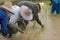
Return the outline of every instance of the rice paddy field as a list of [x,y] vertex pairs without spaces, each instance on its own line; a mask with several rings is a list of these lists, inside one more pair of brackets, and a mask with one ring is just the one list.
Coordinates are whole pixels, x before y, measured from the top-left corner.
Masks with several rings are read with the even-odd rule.
[[60,16],[55,16],[51,15],[51,11],[49,10],[51,10],[51,6],[48,4],[51,2],[46,1],[48,2],[40,2],[41,8],[41,12],[38,14],[40,19],[44,25],[44,28],[40,28],[42,27],[38,24],[37,23],[36,21],[30,21],[24,33],[22,35],[19,31],[16,35],[15,33],[12,38],[4,38],[0,33],[0,40],[60,40]]

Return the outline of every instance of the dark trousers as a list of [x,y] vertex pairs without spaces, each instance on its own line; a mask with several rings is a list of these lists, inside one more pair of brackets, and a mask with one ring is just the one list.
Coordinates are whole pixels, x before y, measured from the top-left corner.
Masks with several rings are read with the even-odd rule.
[[60,6],[53,1],[52,0],[52,6],[51,11],[53,14],[56,10],[57,15],[58,14],[60,13]]

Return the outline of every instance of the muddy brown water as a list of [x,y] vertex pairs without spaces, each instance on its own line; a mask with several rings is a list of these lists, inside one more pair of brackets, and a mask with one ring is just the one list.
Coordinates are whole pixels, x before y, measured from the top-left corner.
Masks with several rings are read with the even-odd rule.
[[37,22],[33,21],[32,23],[30,20],[29,24],[26,29],[24,34],[21,34],[19,31],[16,35],[15,33],[12,38],[4,38],[0,33],[0,40],[60,40],[60,16],[51,16],[50,13],[50,8],[51,8],[48,4],[48,3],[43,4],[45,5],[41,5],[41,9],[42,7],[41,12],[39,15],[39,16],[41,20],[44,25],[44,29],[41,29],[41,25],[40,27],[38,23],[37,25]]

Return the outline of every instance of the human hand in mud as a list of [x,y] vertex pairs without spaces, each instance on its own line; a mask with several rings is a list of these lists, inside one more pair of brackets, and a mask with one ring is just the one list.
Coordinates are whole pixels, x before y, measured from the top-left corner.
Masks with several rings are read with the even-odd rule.
[[21,30],[25,30],[27,25],[22,21],[20,21],[19,23],[18,21],[18,26],[19,26]]
[[44,28],[44,25],[41,25],[41,28]]
[[24,30],[21,30],[19,27],[19,32],[24,33]]

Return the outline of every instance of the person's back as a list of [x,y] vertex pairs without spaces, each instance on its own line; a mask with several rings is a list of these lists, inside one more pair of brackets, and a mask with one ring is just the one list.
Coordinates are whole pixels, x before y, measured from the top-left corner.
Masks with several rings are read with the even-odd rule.
[[17,6],[22,7],[20,6],[25,5],[34,11],[35,11],[35,9],[38,14],[38,10],[36,4],[30,1],[22,1],[18,3]]

